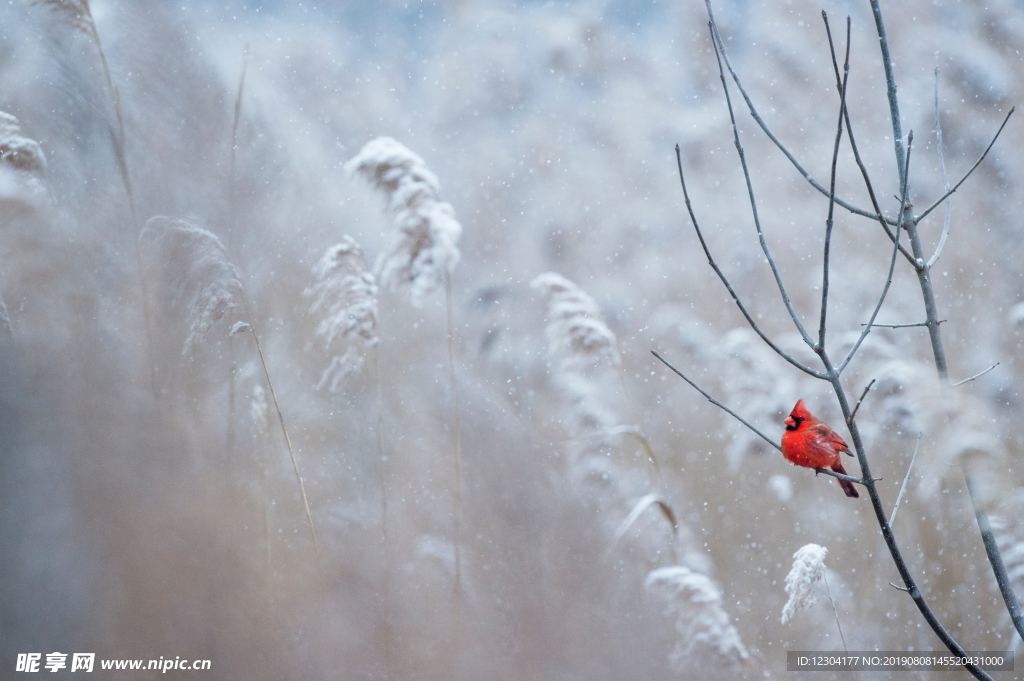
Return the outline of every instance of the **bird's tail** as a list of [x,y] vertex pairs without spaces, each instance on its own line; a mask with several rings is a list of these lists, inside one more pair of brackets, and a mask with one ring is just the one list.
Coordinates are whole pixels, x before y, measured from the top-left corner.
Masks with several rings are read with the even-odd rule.
[[[856,489],[854,484],[846,480],[837,479],[837,481],[847,497],[851,497],[856,498],[860,496]],[[841,462],[838,461],[830,468],[835,472],[843,474],[847,473]]]

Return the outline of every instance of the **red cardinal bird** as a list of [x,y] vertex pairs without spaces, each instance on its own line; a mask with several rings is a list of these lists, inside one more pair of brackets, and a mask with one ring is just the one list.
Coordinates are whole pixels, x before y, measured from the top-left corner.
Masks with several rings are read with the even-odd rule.
[[[812,468],[829,468],[838,473],[846,473],[841,461],[840,452],[852,456],[847,443],[827,425],[817,420],[805,407],[800,399],[784,422],[785,428],[781,442],[782,456],[795,465]],[[847,497],[860,497],[854,484],[845,480],[837,479]]]

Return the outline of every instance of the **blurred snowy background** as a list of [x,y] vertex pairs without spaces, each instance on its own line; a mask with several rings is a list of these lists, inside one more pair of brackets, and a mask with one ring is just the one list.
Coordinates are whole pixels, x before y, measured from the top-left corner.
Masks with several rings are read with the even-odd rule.
[[[14,1],[0,6],[0,109],[18,120],[0,118],[0,291],[9,321],[0,327],[0,662],[10,674],[16,652],[95,651],[99,656],[212,658],[208,679],[656,679],[785,677],[785,650],[842,649],[827,597],[780,624],[792,554],[809,542],[827,547],[828,580],[850,649],[933,650],[940,646],[909,598],[887,586],[897,577],[866,499],[847,500],[833,482],[794,468],[654,361],[657,350],[772,436],[798,397],[834,426],[842,421],[828,386],[799,373],[758,342],[710,271],[685,215],[672,148],[680,143],[694,203],[713,251],[768,333],[807,361],[757,246],[701,2],[93,2],[92,13],[123,111],[123,150],[134,193],[134,218],[118,167],[116,114],[93,38],[72,3]],[[844,378],[850,394],[879,379],[858,416],[884,501],[891,508],[919,435],[922,446],[894,529],[922,590],[954,635],[969,649],[1007,649],[1015,640],[984,555],[958,463],[975,466],[1020,593],[1024,590],[1020,411],[1024,317],[1022,127],[1013,119],[989,157],[952,201],[952,235],[933,276],[954,381],[1000,361],[1000,367],[940,401],[924,329],[876,330]],[[316,333],[321,316],[304,293],[324,252],[350,234],[372,264],[394,238],[383,197],[343,165],[378,136],[391,136],[423,158],[462,226],[461,257],[451,276],[455,379],[461,403],[460,592],[453,596],[453,422],[443,286],[414,307],[403,293],[381,287],[375,356],[330,391],[316,389],[331,358]],[[878,42],[867,1],[719,1],[715,11],[734,65],[768,123],[818,180],[827,180],[837,105],[820,10],[854,20],[849,105],[861,150],[886,211],[896,211],[897,181]],[[967,171],[1022,91],[1024,8],[1019,2],[884,2],[906,130],[915,130],[911,201],[920,209],[943,192],[934,137],[933,72],[938,68],[945,160],[953,179]],[[766,232],[798,309],[809,321],[816,316],[826,198],[807,185],[734,99]],[[153,215],[186,216],[220,238],[248,302],[212,326],[195,351],[183,354],[182,280],[188,269],[135,248],[144,224]],[[838,210],[834,240],[831,343],[838,350],[865,322],[883,281],[890,251],[877,223]],[[256,327],[303,477],[322,553],[314,552],[292,466],[251,337],[227,332],[237,318]],[[879,322],[923,321],[917,278],[903,260]],[[570,361],[558,354],[558,313],[580,309],[599,352]],[[838,193],[866,207],[864,187],[844,143]],[[938,210],[920,226],[930,252],[943,224]]]

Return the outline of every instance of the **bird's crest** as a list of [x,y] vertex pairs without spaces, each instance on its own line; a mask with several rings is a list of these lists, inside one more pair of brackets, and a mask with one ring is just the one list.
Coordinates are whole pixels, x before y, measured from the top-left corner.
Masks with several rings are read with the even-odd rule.
[[792,410],[790,416],[803,419],[813,418],[811,414],[806,408],[802,399],[800,399],[795,405]]

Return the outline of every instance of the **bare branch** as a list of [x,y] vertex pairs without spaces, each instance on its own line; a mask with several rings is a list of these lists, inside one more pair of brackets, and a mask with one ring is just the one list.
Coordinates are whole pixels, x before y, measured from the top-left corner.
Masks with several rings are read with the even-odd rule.
[[998,139],[1009,120],[1015,111],[1015,107],[1011,107],[997,131],[988,145],[977,160],[956,184],[914,219],[915,223],[919,223],[948,198],[959,189],[959,188],[981,164]]
[[875,383],[877,379],[873,378],[867,385],[862,392],[856,403],[854,408],[850,416],[851,420],[855,419],[861,405],[867,395]]
[[[893,585],[909,594],[927,624],[951,652],[962,656],[966,654],[963,648],[938,619],[921,593],[898,545],[871,474],[866,451],[840,375],[872,328],[892,282],[895,262],[901,252],[913,265],[922,283],[928,315],[928,325],[938,360],[942,347],[935,342],[938,326],[933,300],[929,302],[930,286],[927,264],[921,255],[914,222],[907,201],[909,190],[909,162],[913,134],[907,137],[908,150],[904,152],[892,61],[878,0],[870,0],[879,37],[887,83],[900,181],[900,212],[896,223],[887,222],[879,207],[866,170],[859,158],[859,152],[854,151],[878,218],[893,244],[893,251],[886,282],[878,302],[858,341],[838,368],[832,362],[823,344],[817,347],[811,344],[798,318],[793,313],[761,230],[749,173],[740,141],[722,63],[724,45],[717,33],[711,14],[710,0],[705,0],[712,21],[709,25],[734,134],[734,140],[740,159],[762,248],[768,258],[779,289],[794,321],[805,340],[817,353],[848,425],[864,484],[881,533],[904,587]],[[718,402],[657,354],[652,354],[711,402],[739,420],[763,439],[778,447],[762,433]],[[829,40],[840,98],[845,95],[831,38],[829,31]],[[900,233],[905,228],[910,236],[913,256],[900,246]],[[985,671],[976,665],[969,664],[964,667],[978,679],[992,679]],[[847,112],[843,117],[852,145],[856,148]],[[744,95],[742,88],[731,69],[734,80]],[[889,229],[889,224],[896,224],[895,232]]]
[[848,16],[847,24],[846,48],[842,83],[840,89],[840,105],[830,173],[829,205],[826,221],[826,232],[823,253],[823,265],[822,292],[817,347],[824,348],[825,341],[829,286],[829,267],[831,240],[834,222],[835,192],[839,149],[842,137],[844,116],[846,112],[846,98],[849,70],[850,38],[851,23]]
[[[871,475],[869,463],[857,423],[852,417],[852,412],[839,373],[832,363],[826,351],[822,350],[820,356],[840,407],[847,421],[864,482],[873,510],[884,540],[905,587],[893,586],[908,593],[925,620],[947,648],[952,652],[959,655],[965,655],[964,649],[952,636],[938,619],[919,590],[896,541],[891,524],[885,515],[875,481]],[[969,669],[973,675],[984,680],[992,681],[990,676],[976,665]]]
[[893,508],[889,521],[890,526],[894,524],[895,517],[906,491],[911,474],[919,449],[923,434],[918,434],[911,460],[906,473]]
[[[694,389],[702,395],[706,400],[727,413],[781,453],[781,446],[734,411],[713,397],[655,351],[651,350],[651,354]],[[814,469],[816,474],[822,474],[851,482],[855,484],[866,485],[863,479],[826,469]]]
[[[939,80],[939,72],[937,67],[934,71],[934,101],[935,133],[937,152],[945,191],[949,193],[950,187],[949,178],[945,163],[938,90]],[[929,269],[933,267],[940,257],[948,238],[950,232],[952,199],[948,198],[945,202],[943,226],[939,241],[933,254],[926,264]]]
[[870,0],[878,35],[887,87],[887,94],[890,110],[890,115],[893,132],[893,141],[895,150],[901,195],[906,195],[907,179],[905,171],[905,153],[903,147],[903,138],[901,118],[899,109],[896,83],[892,59],[890,53],[887,34],[878,0]]
[[[937,311],[928,263],[924,259],[923,251],[917,231],[917,225],[943,201],[948,199],[982,162],[993,146],[1015,110],[1011,108],[991,141],[979,158],[957,184],[916,218],[911,217],[906,209],[900,217],[908,232],[914,255],[915,266],[924,302],[930,340],[937,372],[944,383],[949,383],[948,367],[942,343]],[[888,87],[888,92],[898,166],[901,162],[900,133],[900,120],[893,66],[879,0],[870,0],[877,30]],[[933,630],[952,652],[962,655],[964,651],[955,640],[941,625],[924,603],[915,597],[915,602]],[[997,546],[993,542],[991,547],[986,546],[986,552],[997,582],[1005,578],[1005,569]],[[1011,618],[1015,612],[1021,612],[1011,589],[1002,594]],[[978,679],[990,679],[983,669],[968,664],[967,670]],[[984,512],[972,497],[974,507],[984,539],[984,531],[980,519]],[[1018,631],[1024,639],[1024,627],[1019,627]],[[902,179],[904,187],[907,183],[905,175]],[[970,476],[964,472],[970,485]]]
[[[916,230],[916,223],[910,216],[904,204],[900,217],[901,226],[906,223],[915,257],[914,263],[924,299],[930,339],[938,373],[943,380],[947,380],[945,356],[941,341],[940,330],[927,264],[921,255],[920,242]],[[963,648],[938,619],[916,587],[895,543],[891,528],[885,520],[877,494],[869,488],[874,508],[888,546],[903,580],[919,611],[934,632],[951,652],[961,656],[966,655]],[[879,0],[870,0],[879,42],[887,85],[898,169],[901,174],[901,195],[906,196],[908,183],[908,169],[903,159],[901,125],[893,64],[889,49],[887,34]],[[968,664],[964,666],[976,679],[991,680],[991,676],[975,664]],[[837,376],[832,380],[838,395],[842,387]],[[853,433],[856,445],[860,437],[855,428]],[[862,470],[867,462],[861,455]],[[862,455],[858,444],[858,454]]]
[[[895,240],[886,281],[880,296],[867,324],[863,329],[858,339],[838,368],[837,372],[841,374],[852,359],[871,330],[891,285],[898,251],[901,225],[897,225]],[[909,172],[910,152],[912,148],[913,132],[911,131],[908,138],[908,143],[903,172],[905,177]],[[900,215],[906,207],[908,183],[903,183]]]
[[732,299],[750,326],[767,345],[785,360],[805,373],[823,379],[824,375],[808,367],[775,344],[760,328],[752,316],[741,301],[731,284],[712,256],[705,240],[697,219],[689,196],[682,165],[680,149],[678,143],[675,148],[678,172],[684,196],[685,205],[696,234],[709,264],[726,288]]
[[1000,365],[1000,362],[996,362],[990,366],[982,371],[969,377],[957,382],[953,383],[951,387],[957,387],[972,381],[988,373],[993,370]]
[[728,86],[725,78],[719,44],[716,38],[713,23],[708,24],[712,43],[714,47],[721,81],[725,97],[733,134],[734,144],[737,151],[745,181],[755,227],[761,248],[768,262],[781,297],[793,322],[804,341],[811,348],[816,347],[799,318],[782,281],[781,275],[769,248],[761,225],[755,196],[744,150],[740,140]]
[[[871,324],[863,323],[860,325],[864,327],[881,328],[898,329],[920,327],[928,327],[930,323],[926,322],[903,324],[889,324],[875,323]],[[939,320],[935,323],[938,324],[944,323],[948,320]]]
[[718,407],[730,415],[757,435],[770,445],[781,452],[780,445],[731,409],[714,398],[671,364],[655,351],[651,350],[651,354],[656,358],[714,405]]
[[[815,468],[814,470],[816,474],[821,474],[864,486],[867,486],[864,480],[851,475],[836,472],[829,469],[821,468]],[[880,480],[881,478],[875,479]]]
[[[732,79],[745,102],[752,118],[770,140],[782,153],[805,180],[815,189],[825,196],[829,196],[830,191],[814,178],[770,129],[756,108],[731,64],[711,8],[710,1],[706,0],[707,11],[726,67]],[[835,197],[836,204],[856,215],[871,218],[877,217],[872,212],[856,206],[839,197]],[[890,218],[886,218],[887,224],[896,225],[898,220]],[[849,121],[846,126],[849,130]]]
[[[876,217],[887,236],[896,246],[908,261],[915,265],[916,260],[913,256],[905,247],[898,243],[897,235],[890,229],[889,225],[898,223],[883,217],[880,205],[875,193],[867,168],[862,158],[857,144],[849,114],[848,108],[844,116],[850,146],[856,163],[860,171],[871,201]],[[842,93],[842,80],[827,13],[822,11],[822,16],[826,31],[837,91]]]

